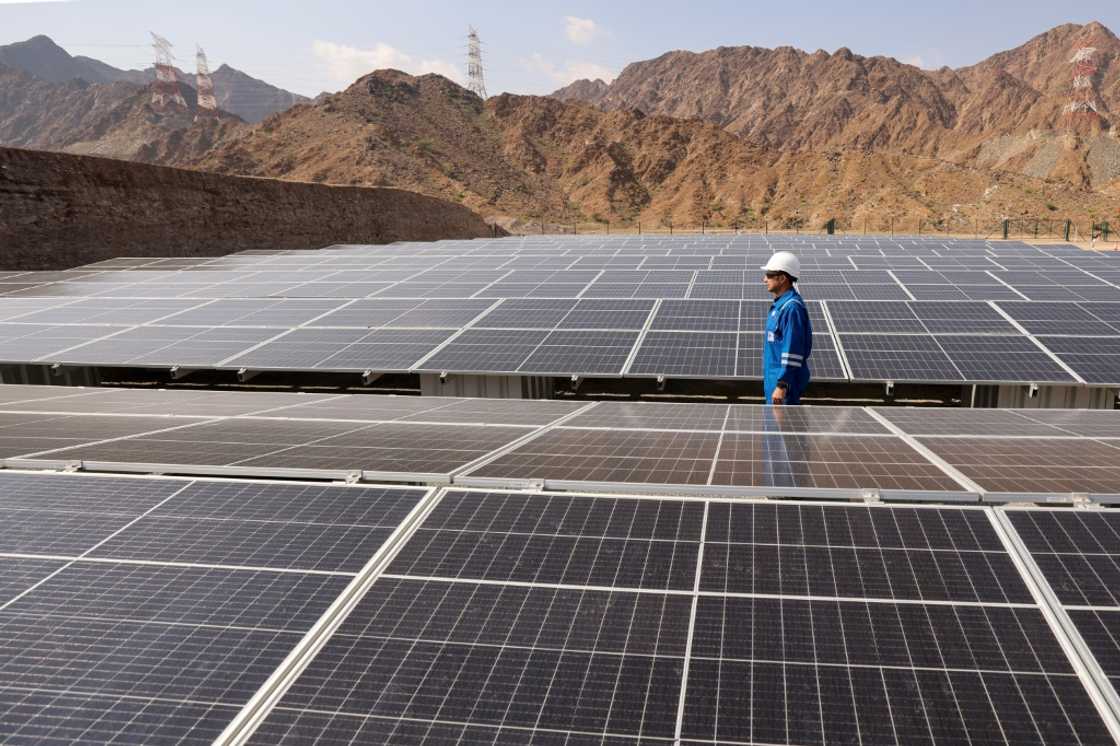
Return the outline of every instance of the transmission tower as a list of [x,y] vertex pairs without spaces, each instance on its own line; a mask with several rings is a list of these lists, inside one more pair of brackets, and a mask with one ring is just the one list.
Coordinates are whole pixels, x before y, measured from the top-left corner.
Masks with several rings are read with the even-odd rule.
[[469,27],[468,40],[468,89],[484,100],[487,98],[482,61],[481,44],[477,31],[473,27]]
[[1093,122],[1100,118],[1094,83],[1098,70],[1095,58],[1096,47],[1081,47],[1070,61],[1074,66],[1074,74],[1071,98],[1064,110],[1068,130],[1074,130],[1080,122]]
[[214,91],[214,86],[205,52],[201,46],[197,46],[196,60],[197,64],[196,78],[197,98],[197,108],[196,119],[205,116],[213,116],[217,114],[218,107]]
[[152,91],[152,108],[160,109],[176,106],[187,108],[187,104],[180,91],[177,76],[173,63],[174,57],[171,52],[172,43],[151,31],[153,42],[153,47],[156,53],[156,60],[155,64],[156,78]]

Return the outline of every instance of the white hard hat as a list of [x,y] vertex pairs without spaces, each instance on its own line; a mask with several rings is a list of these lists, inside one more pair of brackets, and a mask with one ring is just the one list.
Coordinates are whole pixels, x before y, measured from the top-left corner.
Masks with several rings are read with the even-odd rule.
[[769,272],[784,272],[794,278],[798,278],[800,274],[800,262],[796,255],[791,252],[785,251],[781,251],[772,255],[765,266],[761,267],[762,270]]

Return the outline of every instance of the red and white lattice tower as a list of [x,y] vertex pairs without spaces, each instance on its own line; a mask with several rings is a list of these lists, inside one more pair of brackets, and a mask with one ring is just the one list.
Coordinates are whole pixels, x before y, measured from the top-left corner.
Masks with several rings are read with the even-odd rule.
[[1095,81],[1098,70],[1095,58],[1097,49],[1093,47],[1083,47],[1078,50],[1070,61],[1074,66],[1074,75],[1071,99],[1064,109],[1067,128],[1072,130],[1083,124],[1092,124],[1100,119]]
[[482,61],[481,44],[477,31],[473,27],[469,27],[468,38],[468,89],[484,100],[487,98]]
[[214,87],[205,51],[198,45],[196,58],[197,64],[196,77],[197,99],[197,111],[196,118],[207,116],[216,116],[218,107],[214,91]]
[[176,72],[173,63],[174,58],[171,52],[172,45],[169,41],[153,32],[150,32],[153,39],[153,47],[156,53],[155,69],[156,73],[156,79],[152,89],[152,107],[158,109],[163,109],[175,106],[187,109],[187,104],[181,93]]

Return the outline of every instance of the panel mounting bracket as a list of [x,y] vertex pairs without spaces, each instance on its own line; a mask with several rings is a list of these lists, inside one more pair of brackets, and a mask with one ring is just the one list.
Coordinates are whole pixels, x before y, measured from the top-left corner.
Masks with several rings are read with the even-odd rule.
[[344,481],[347,484],[357,484],[361,482],[363,478],[363,472],[359,470],[348,472]]
[[656,386],[658,391],[664,391],[666,384],[666,379],[664,375],[659,375],[656,379]]
[[65,473],[74,473],[82,470],[83,466],[83,462],[79,460],[69,462],[64,465],[61,470]]
[[441,385],[446,384],[448,376],[447,371],[442,371],[439,375],[439,381]]
[[254,371],[247,368],[240,368],[237,372],[237,379],[239,383],[246,383],[258,375],[260,371]]
[[1087,493],[1070,493],[1069,498],[1073,507],[1083,509],[1097,507],[1090,499]]
[[55,363],[50,365],[49,370],[51,376],[56,377],[61,376],[63,372],[61,363]]
[[582,378],[578,375],[572,375],[570,378],[570,391],[577,391],[582,383]]
[[864,503],[871,504],[878,504],[882,502],[882,498],[880,492],[877,490],[872,490],[870,491],[866,491],[861,494],[861,499]]
[[1027,388],[1027,395],[1029,399],[1033,399],[1038,397],[1039,391],[1039,386],[1035,383],[1031,383]]
[[192,374],[196,369],[182,367],[178,365],[174,365],[169,370],[172,380],[180,380]]
[[885,384],[885,397],[887,400],[891,400],[894,398],[895,386],[895,381],[886,381]]
[[528,492],[540,492],[544,490],[545,486],[545,479],[527,479],[521,491]]
[[366,369],[361,375],[362,384],[367,386],[377,381],[382,375],[381,373],[376,373],[372,370]]

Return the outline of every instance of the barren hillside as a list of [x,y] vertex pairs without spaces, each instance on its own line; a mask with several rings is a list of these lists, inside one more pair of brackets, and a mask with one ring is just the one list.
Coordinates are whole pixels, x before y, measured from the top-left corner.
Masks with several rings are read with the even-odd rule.
[[[1081,187],[1106,188],[1120,177],[1120,40],[1102,24],[1063,25],[967,68],[926,71],[887,57],[862,57],[843,47],[831,54],[821,50],[811,53],[791,48],[724,47],[699,53],[677,51],[627,66],[615,81],[605,88],[590,81],[578,81],[552,95],[567,101],[578,99],[608,109],[638,109],[647,113],[707,120],[752,142],[785,151],[838,148],[935,156],[970,166],[1011,170],[1031,176],[1059,179]],[[1074,122],[1072,137],[1061,110],[1070,100],[1074,70],[1071,58],[1082,47],[1092,47],[1098,71],[1092,82],[1102,117]]]
[[343,184],[392,185],[457,201],[510,225],[517,219],[644,221],[648,224],[694,225],[762,221],[778,226],[817,225],[836,215],[852,221],[939,221],[959,228],[1004,217],[1047,216],[1076,218],[1118,214],[1119,197],[1021,175],[968,167],[932,157],[854,149],[787,151],[755,145],[713,124],[623,110],[609,111],[546,97],[499,95],[486,102],[436,74],[416,78],[397,71],[377,71],[317,105],[302,105],[253,127],[236,129],[201,158],[168,150],[167,162],[214,171]]
[[[142,88],[154,80],[154,68],[122,70],[88,57],[71,55],[47,36],[39,35],[25,41],[0,46],[0,65],[21,71],[42,82],[69,85],[77,81],[92,84],[128,83]],[[296,104],[308,101],[306,97],[284,90],[222,63],[211,75],[219,107],[224,111],[234,114],[246,121],[255,123],[274,113],[285,110]],[[178,80],[192,87],[198,87],[194,74],[177,69]],[[1,138],[0,144],[18,144]],[[0,117],[5,109],[0,105]]]
[[480,217],[463,207],[401,190],[334,187],[260,179],[239,178],[97,158],[0,147],[0,269],[61,269],[116,256],[149,256],[216,255],[250,249],[304,249],[345,242],[367,243],[489,236],[493,231]]

